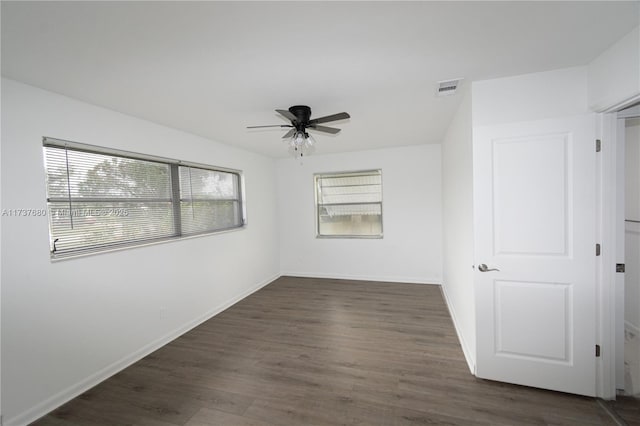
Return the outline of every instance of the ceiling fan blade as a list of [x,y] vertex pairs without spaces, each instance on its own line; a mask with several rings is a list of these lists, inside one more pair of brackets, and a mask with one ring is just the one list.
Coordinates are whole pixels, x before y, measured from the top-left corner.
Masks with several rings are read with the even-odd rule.
[[293,122],[297,121],[297,117],[289,111],[287,110],[276,109],[276,113],[277,112],[282,115],[289,120]]
[[294,128],[291,129],[281,138],[285,139],[290,137],[293,136],[296,131],[296,129]]
[[314,130],[328,133],[332,134],[336,134],[341,131],[341,129],[324,126],[316,125],[317,124],[313,124],[309,126],[308,127],[308,128]]
[[351,118],[349,114],[345,112],[340,112],[342,113],[338,113],[310,120],[310,124],[326,123],[327,122],[345,119]]
[[256,128],[260,128],[277,127],[294,127],[291,125],[261,125],[257,126],[247,126],[248,129]]

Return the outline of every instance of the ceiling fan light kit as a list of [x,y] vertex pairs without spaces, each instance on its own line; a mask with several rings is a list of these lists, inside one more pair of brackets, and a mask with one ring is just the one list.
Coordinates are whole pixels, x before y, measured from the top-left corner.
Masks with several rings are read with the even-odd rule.
[[249,126],[246,128],[261,128],[272,127],[291,128],[283,137],[283,139],[288,139],[287,142],[289,153],[296,158],[301,158],[312,153],[315,149],[315,140],[308,134],[307,129],[333,134],[340,132],[340,129],[318,125],[322,123],[351,118],[349,114],[344,112],[318,118],[311,119],[311,108],[304,105],[297,105],[291,107],[287,110],[276,109],[277,112],[291,122],[292,124],[282,125]]
[[315,141],[312,136],[305,132],[296,131],[294,135],[289,139],[287,141],[289,152],[294,158],[301,158],[309,155],[315,151]]

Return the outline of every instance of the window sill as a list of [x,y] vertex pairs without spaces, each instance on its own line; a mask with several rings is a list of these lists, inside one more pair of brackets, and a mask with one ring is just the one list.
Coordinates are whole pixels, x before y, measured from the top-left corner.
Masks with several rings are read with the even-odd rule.
[[380,240],[378,239],[383,239],[383,235],[366,236],[358,235],[316,235],[316,239],[375,239]]
[[53,263],[64,261],[109,253],[122,251],[144,247],[188,240],[235,232],[246,229],[248,225],[246,224],[243,226],[191,235],[184,236],[170,237],[155,240],[136,242],[138,243],[127,243],[119,245],[115,245],[112,247],[65,254],[60,254],[56,255],[50,252],[50,261]]

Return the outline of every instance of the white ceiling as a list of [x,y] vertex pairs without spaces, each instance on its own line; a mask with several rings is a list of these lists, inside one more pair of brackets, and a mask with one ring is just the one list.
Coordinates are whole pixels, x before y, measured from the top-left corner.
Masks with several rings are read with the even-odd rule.
[[309,104],[315,117],[347,110],[353,118],[334,123],[343,130],[337,136],[315,133],[319,153],[325,153],[440,142],[462,96],[435,98],[436,81],[464,76],[463,91],[471,81],[586,64],[639,23],[640,2],[180,2],[2,2],[2,72],[3,76],[215,140],[275,157],[287,156],[280,129],[246,130],[247,125],[285,123],[273,110],[297,104]]

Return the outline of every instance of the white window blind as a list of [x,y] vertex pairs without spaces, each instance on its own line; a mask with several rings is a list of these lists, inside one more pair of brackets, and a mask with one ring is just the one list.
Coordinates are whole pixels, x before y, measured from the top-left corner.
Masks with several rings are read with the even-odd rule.
[[370,171],[323,174],[315,174],[316,204],[316,215],[317,235],[321,237],[382,237],[382,176],[380,170]]
[[239,185],[239,178],[237,174],[199,168],[181,166],[179,170],[180,178],[180,198],[182,230],[183,234],[192,234],[236,227],[240,224],[242,215]]
[[137,157],[132,154],[113,151],[101,152],[99,148],[45,138],[44,145],[51,252],[54,257],[78,253],[99,251],[118,246],[227,229],[244,225],[239,173],[180,165],[169,160]]

